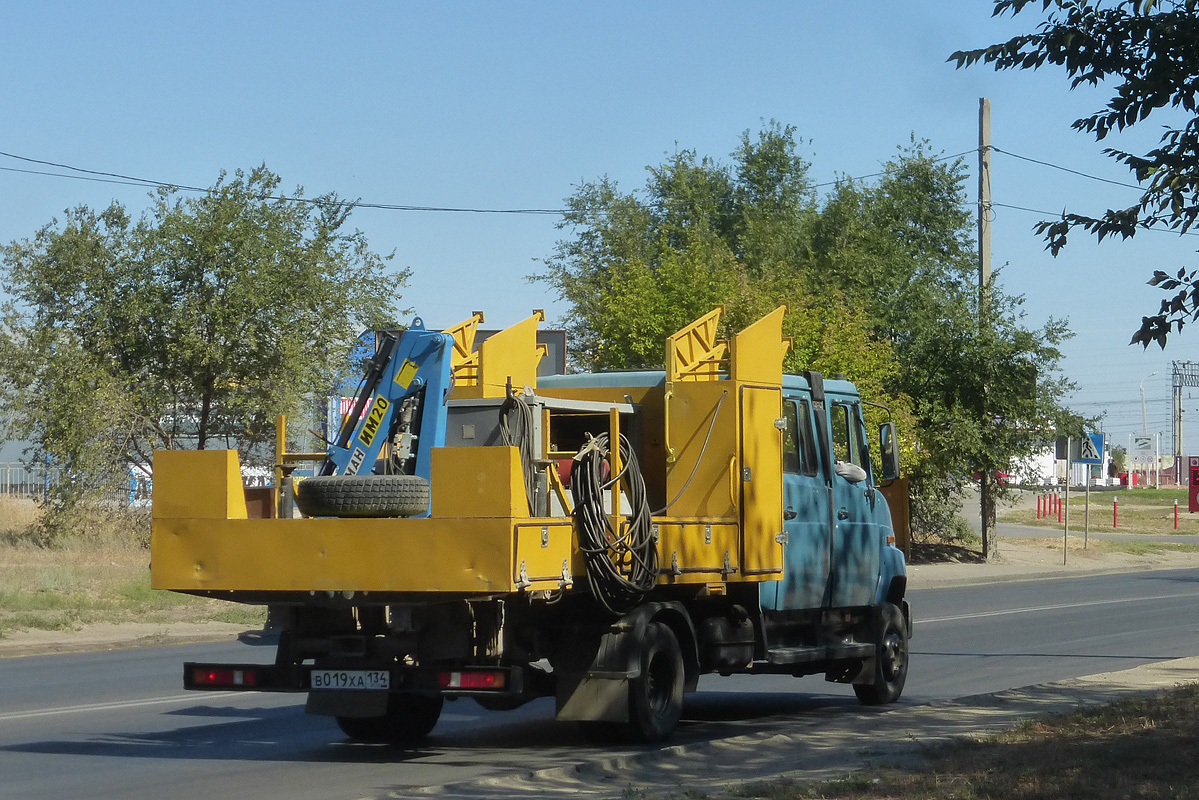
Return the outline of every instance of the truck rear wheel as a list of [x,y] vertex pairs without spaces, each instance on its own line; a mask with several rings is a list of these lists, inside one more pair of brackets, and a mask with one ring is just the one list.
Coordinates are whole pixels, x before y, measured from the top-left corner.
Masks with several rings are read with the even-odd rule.
[[681,716],[683,703],[685,670],[681,648],[675,635],[668,625],[659,622],[650,622],[646,627],[644,637],[640,644],[640,675],[629,683],[629,719],[627,731],[630,740],[646,743],[658,742],[669,738],[675,729]]
[[354,476],[318,476],[305,479],[298,483],[296,491],[296,504],[307,517],[324,517],[382,518],[411,516],[428,511],[430,500],[430,484],[424,478],[413,475],[358,475]]
[[907,630],[903,614],[898,607],[887,602],[881,610],[874,670],[871,682],[852,686],[860,702],[869,705],[879,705],[895,702],[900,697],[906,680],[909,652]]
[[423,740],[432,730],[438,721],[443,705],[443,697],[414,694],[396,694],[389,697],[387,715],[378,717],[336,717],[336,721],[341,730],[350,738],[360,742],[406,744]]

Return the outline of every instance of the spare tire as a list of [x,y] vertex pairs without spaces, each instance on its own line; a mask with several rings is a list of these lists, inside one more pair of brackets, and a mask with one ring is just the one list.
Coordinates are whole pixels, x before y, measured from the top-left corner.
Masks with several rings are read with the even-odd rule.
[[295,501],[302,513],[311,517],[335,517],[376,518],[412,516],[428,511],[430,503],[430,483],[422,477],[411,475],[359,475],[355,476],[320,476],[304,479],[297,484]]

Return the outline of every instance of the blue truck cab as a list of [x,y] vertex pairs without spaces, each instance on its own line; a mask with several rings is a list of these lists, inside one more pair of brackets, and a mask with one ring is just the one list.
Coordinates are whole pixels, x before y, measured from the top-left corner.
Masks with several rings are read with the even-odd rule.
[[[860,397],[855,386],[844,380],[822,381],[818,375],[785,376],[783,398],[784,440],[783,463],[786,578],[761,586],[762,608],[780,610],[865,606],[903,597],[905,578],[904,554],[896,547],[891,511],[874,474]],[[812,383],[824,388],[822,402],[814,402]]]

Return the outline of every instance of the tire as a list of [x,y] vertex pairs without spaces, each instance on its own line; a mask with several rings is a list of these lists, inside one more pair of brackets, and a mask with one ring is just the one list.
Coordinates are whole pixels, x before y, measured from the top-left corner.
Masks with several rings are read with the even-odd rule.
[[430,502],[430,484],[422,477],[411,475],[360,475],[356,476],[320,476],[304,479],[297,484],[295,501],[302,513],[310,517],[337,517],[374,518],[411,516],[427,512]]
[[683,702],[685,670],[681,648],[673,631],[665,623],[649,622],[640,646],[640,674],[629,684],[629,721],[626,729],[627,737],[634,742],[649,743],[664,741],[672,735],[681,717]]
[[336,717],[336,721],[341,730],[351,739],[362,742],[375,743],[410,744],[424,739],[432,730],[438,721],[443,705],[443,699],[440,695],[434,696],[415,694],[396,694],[389,697],[387,715],[379,717]]
[[904,687],[908,670],[909,652],[907,629],[903,615],[898,607],[890,603],[885,603],[881,610],[874,670],[871,683],[854,684],[853,688],[859,700],[865,705],[881,705],[895,702],[900,696]]

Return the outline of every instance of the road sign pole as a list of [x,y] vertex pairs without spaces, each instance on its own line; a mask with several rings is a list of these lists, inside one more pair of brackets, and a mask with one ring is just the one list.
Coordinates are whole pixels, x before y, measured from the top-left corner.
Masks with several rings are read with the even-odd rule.
[[1065,484],[1063,542],[1063,565],[1067,564],[1069,517],[1069,496],[1071,476],[1073,463],[1069,457],[1070,453],[1070,438],[1067,436],[1067,466]]
[[1089,503],[1091,487],[1091,481],[1088,468],[1088,476],[1085,491],[1084,518],[1084,550],[1088,549],[1089,531]]

